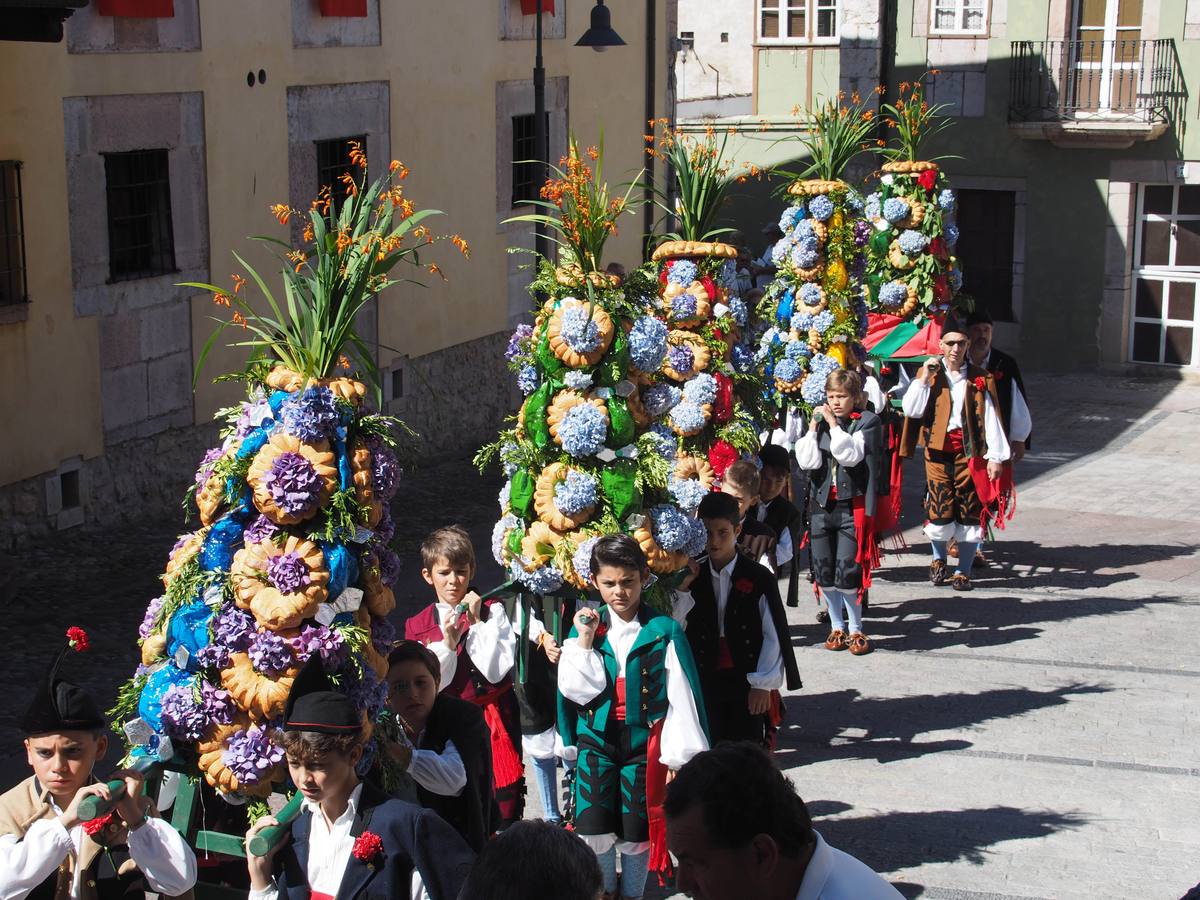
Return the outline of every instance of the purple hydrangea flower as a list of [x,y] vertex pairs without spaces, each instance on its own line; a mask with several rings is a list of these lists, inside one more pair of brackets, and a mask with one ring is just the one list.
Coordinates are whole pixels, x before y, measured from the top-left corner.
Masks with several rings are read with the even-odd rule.
[[379,521],[375,528],[375,533],[376,537],[380,543],[385,545],[390,544],[395,535],[395,522],[389,506],[385,504]]
[[270,676],[283,672],[291,666],[294,660],[288,641],[271,631],[258,631],[251,640],[248,650],[248,654],[253,667],[262,674]]
[[401,473],[398,460],[394,452],[381,442],[374,442],[370,449],[372,454],[371,463],[372,484],[377,495],[385,502],[393,498],[396,492]]
[[228,738],[222,757],[223,764],[228,767],[241,783],[248,785],[256,784],[284,759],[284,750],[272,740],[272,729],[252,726],[247,730],[239,730]]
[[390,620],[384,617],[371,617],[370,630],[372,644],[378,652],[385,655],[390,651],[398,636],[396,628]]
[[868,243],[871,232],[871,227],[866,220],[859,220],[855,222],[853,229],[853,236],[854,242],[857,247],[863,247]]
[[671,345],[667,352],[667,360],[670,367],[681,374],[686,374],[694,368],[694,352],[689,343]]
[[151,600],[146,609],[143,620],[139,628],[139,637],[143,639],[149,637],[153,630],[155,621],[162,606],[165,600],[165,595]]
[[671,302],[671,318],[674,320],[682,320],[690,318],[696,315],[697,307],[697,299],[694,294],[684,293],[674,298]]
[[202,668],[224,669],[228,664],[230,655],[229,648],[221,644],[213,643],[200,648],[193,657]]
[[270,469],[263,477],[263,481],[276,505],[287,514],[301,514],[315,507],[318,501],[322,483],[313,466],[304,456],[294,452],[283,452],[275,459]]
[[244,540],[247,545],[254,543],[264,543],[270,540],[280,533],[280,528],[272,522],[264,515],[260,514],[244,531]]
[[357,708],[366,711],[369,717],[373,718],[386,702],[387,698],[387,683],[381,681],[370,666],[364,665],[361,670],[361,675],[349,690],[348,695]]
[[394,586],[399,578],[402,568],[402,564],[398,555],[388,547],[384,546],[379,548],[377,552],[379,563],[381,580],[388,586]]
[[216,463],[224,454],[223,448],[217,447],[206,451],[195,473],[195,485],[197,490],[201,490],[211,475]]
[[311,580],[309,567],[297,553],[292,552],[273,556],[267,562],[267,577],[272,586],[285,595],[295,593],[308,584]]
[[527,341],[532,337],[533,329],[531,325],[527,324],[520,324],[516,328],[509,340],[504,356],[507,361],[511,361],[516,357],[524,352],[521,344]]
[[255,632],[255,622],[249,614],[231,604],[227,604],[218,613],[214,620],[213,631],[215,641],[234,651],[245,651],[249,646]]
[[268,401],[263,397],[254,402],[242,402],[242,412],[235,425],[235,436],[242,439],[256,429],[274,421],[274,413]]
[[163,696],[161,707],[161,716],[163,728],[170,737],[190,742],[199,739],[207,727],[208,721],[203,708],[195,697],[195,689],[191,679],[172,685]]
[[300,662],[305,662],[315,653],[319,653],[323,664],[328,669],[336,668],[341,661],[345,648],[345,643],[340,632],[319,624],[304,626],[297,637],[292,640],[292,645]]
[[337,428],[341,416],[332,391],[325,387],[310,387],[303,391],[300,396],[285,401],[281,410],[281,419],[286,432],[304,441],[315,442],[330,437]]

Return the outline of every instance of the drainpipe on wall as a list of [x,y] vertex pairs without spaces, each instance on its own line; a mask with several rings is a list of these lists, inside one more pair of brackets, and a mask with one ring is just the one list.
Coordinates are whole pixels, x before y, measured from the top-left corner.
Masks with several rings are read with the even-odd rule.
[[[655,68],[656,14],[657,0],[646,0],[646,72],[644,124],[651,122],[655,117],[655,101],[656,85]],[[655,160],[652,155],[647,155],[644,194],[645,205],[644,212],[643,244],[644,254],[648,249],[654,226],[654,204]]]
[[[884,86],[886,92],[890,89],[893,72],[893,62],[895,53],[893,36],[895,29],[896,4],[885,0],[880,0],[879,5],[879,52],[878,83]],[[886,141],[888,137],[887,130],[881,115],[877,119],[878,138]],[[881,104],[884,97],[880,97]]]

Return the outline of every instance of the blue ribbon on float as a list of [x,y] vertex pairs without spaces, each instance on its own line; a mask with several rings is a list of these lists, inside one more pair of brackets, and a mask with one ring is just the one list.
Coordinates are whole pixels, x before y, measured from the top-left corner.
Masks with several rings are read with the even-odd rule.
[[187,650],[188,658],[185,668],[190,672],[197,672],[200,668],[195,659],[197,652],[209,644],[209,624],[213,614],[212,610],[203,600],[196,600],[183,606],[174,613],[168,625],[166,650],[169,657],[174,660],[180,646]]
[[790,324],[793,313],[795,302],[795,295],[793,290],[789,288],[782,297],[777,310],[777,322]]
[[328,587],[328,597],[332,600],[336,599],[349,585],[357,582],[359,575],[358,563],[353,553],[344,545],[320,541],[319,545],[323,552],[330,575],[330,579]]
[[156,732],[162,733],[161,708],[163,696],[173,686],[190,680],[193,676],[178,668],[172,662],[168,662],[150,675],[142,691],[138,705],[139,716]]

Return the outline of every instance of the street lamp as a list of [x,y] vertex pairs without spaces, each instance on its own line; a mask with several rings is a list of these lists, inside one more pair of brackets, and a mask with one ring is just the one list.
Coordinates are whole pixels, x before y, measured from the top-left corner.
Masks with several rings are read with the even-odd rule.
[[[535,162],[534,185],[541,185],[546,181],[548,161],[547,129],[545,103],[545,76],[542,47],[542,28],[543,0],[537,0],[535,34],[536,39],[535,62],[533,73],[534,97],[534,126]],[[611,28],[611,15],[603,0],[598,0],[591,12],[590,27],[577,42],[575,46],[589,46],[598,51],[604,51],[607,47],[624,45],[625,41]],[[544,258],[549,258],[549,245],[544,224],[538,221],[535,225],[535,251]]]

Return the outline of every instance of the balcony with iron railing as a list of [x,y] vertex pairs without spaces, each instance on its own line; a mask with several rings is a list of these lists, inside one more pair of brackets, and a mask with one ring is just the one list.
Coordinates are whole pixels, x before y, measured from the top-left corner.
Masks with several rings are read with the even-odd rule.
[[1140,141],[1153,141],[1181,122],[1187,99],[1186,85],[1173,39],[1148,40],[1020,41],[1011,43],[1012,56],[1009,113],[1010,130],[1022,138],[1050,141],[1062,147],[1126,148]]

